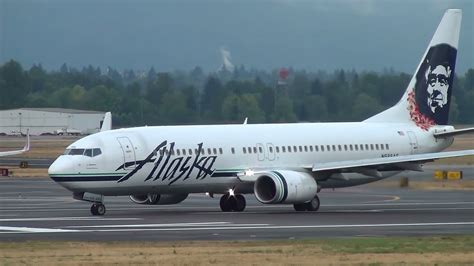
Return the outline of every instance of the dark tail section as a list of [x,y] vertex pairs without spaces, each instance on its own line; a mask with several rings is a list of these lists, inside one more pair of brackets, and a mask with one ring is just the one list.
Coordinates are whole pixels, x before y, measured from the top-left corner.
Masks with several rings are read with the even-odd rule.
[[447,125],[454,78],[456,60],[460,29],[461,23],[462,11],[458,9],[449,9],[445,13],[414,75],[411,80],[405,93],[400,101],[393,107],[366,120],[366,122],[379,122],[414,123],[419,127],[426,130],[434,125]]

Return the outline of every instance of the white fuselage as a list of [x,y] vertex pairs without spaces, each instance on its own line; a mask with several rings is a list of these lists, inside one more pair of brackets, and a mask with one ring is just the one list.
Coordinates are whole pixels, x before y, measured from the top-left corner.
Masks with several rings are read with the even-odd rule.
[[[236,187],[242,193],[252,193],[252,184],[244,184],[237,178],[237,174],[249,170],[257,171],[261,169],[293,169],[310,173],[313,164],[319,163],[398,156],[420,153],[438,152],[449,146],[454,139],[434,139],[433,130],[448,126],[438,126],[426,131],[409,124],[356,122],[358,123],[315,123],[176,126],[142,127],[107,131],[88,136],[73,143],[67,149],[101,149],[101,154],[94,157],[79,155],[61,155],[49,169],[50,176],[65,187],[75,192],[88,192],[106,195],[124,195],[154,193],[195,193],[202,192],[221,193]],[[321,188],[329,188],[351,186],[372,182],[399,173],[401,169],[387,169],[381,178],[352,173],[340,174],[342,178],[330,178],[326,175],[313,175]]]

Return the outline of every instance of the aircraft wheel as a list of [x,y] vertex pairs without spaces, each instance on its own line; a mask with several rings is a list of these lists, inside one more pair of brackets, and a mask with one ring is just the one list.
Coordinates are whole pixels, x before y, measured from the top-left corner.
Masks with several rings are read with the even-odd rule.
[[237,212],[243,212],[246,206],[246,201],[244,196],[240,194],[236,194],[231,201],[232,209]]
[[305,206],[307,211],[318,211],[320,206],[320,201],[318,196],[316,195],[312,200],[306,203],[304,203]]
[[229,199],[233,198],[227,193],[223,195],[222,196],[220,199],[220,207],[223,212],[228,212],[232,211],[231,200]]
[[300,212],[302,211],[306,211],[306,207],[304,202],[303,204],[294,204],[294,208],[295,210]]
[[106,209],[104,204],[100,203],[94,203],[91,207],[91,211],[92,215],[97,216],[102,216],[106,213]]

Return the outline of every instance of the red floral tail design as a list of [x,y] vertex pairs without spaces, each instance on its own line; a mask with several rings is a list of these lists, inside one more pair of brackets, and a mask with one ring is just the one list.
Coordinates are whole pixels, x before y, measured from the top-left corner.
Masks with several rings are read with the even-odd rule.
[[435,121],[421,113],[417,104],[416,105],[415,97],[415,93],[413,88],[408,94],[408,99],[407,97],[408,104],[408,108],[410,115],[411,119],[417,126],[426,131],[431,127],[435,125]]

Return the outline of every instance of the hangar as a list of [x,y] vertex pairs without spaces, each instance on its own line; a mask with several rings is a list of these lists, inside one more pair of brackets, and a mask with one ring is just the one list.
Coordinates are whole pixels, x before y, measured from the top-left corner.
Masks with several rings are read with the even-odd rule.
[[80,134],[90,134],[98,132],[105,114],[104,112],[57,108],[20,108],[18,109],[0,110],[0,134],[14,135],[17,134],[25,134],[29,129],[30,135],[54,134],[61,132],[72,132]]

